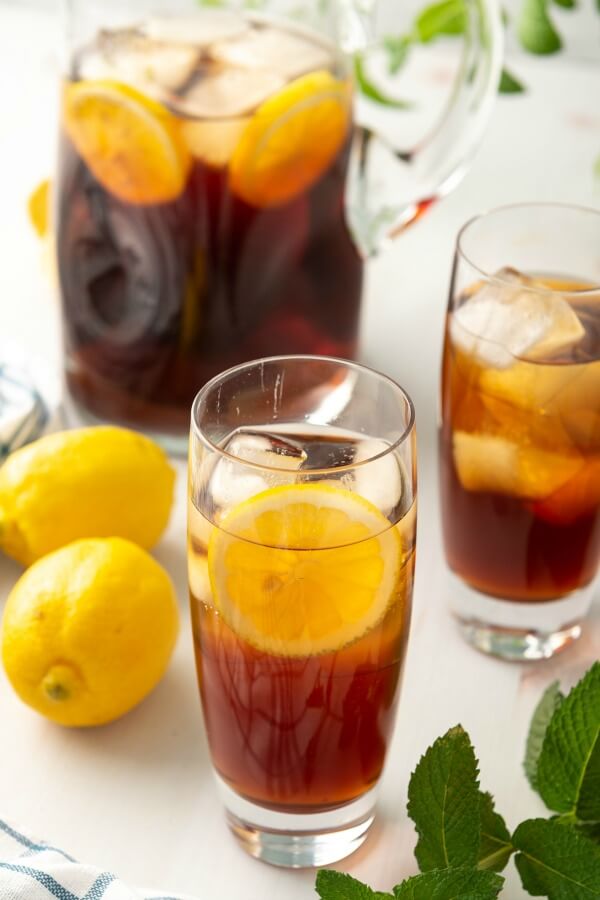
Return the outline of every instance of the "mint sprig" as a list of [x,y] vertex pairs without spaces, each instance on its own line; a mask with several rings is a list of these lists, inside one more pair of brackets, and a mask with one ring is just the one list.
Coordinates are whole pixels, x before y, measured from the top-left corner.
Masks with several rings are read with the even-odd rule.
[[547,727],[539,757],[536,777],[537,789],[548,808],[579,821],[590,822],[600,821],[600,715],[600,663],[596,663],[589,671],[587,675],[558,706]]
[[419,839],[414,852],[421,871],[466,865],[475,866],[477,862],[481,831],[479,804],[479,791],[477,761],[468,735],[461,726],[456,726],[435,742],[425,753],[418,764],[410,780],[408,794],[408,814],[415,824]]
[[467,867],[461,867],[452,869],[434,870],[410,878],[394,888],[394,894],[395,900],[496,900],[503,886],[503,879],[494,873],[474,870]]
[[459,35],[465,33],[467,22],[467,8],[464,0],[442,0],[424,8],[418,15],[414,23],[414,31],[418,40],[422,43],[428,43],[441,35]]
[[513,851],[510,833],[502,816],[495,811],[493,796],[488,792],[479,792],[479,808],[481,832],[478,861],[478,868],[487,869],[497,872],[502,871],[508,863]]
[[365,884],[347,874],[331,870],[321,870],[317,873],[316,884],[316,892],[324,900],[393,900],[393,894],[374,891]]
[[521,823],[511,835],[502,816],[496,811],[492,795],[479,789],[478,762],[468,734],[460,725],[451,729],[425,752],[410,779],[408,813],[414,822],[419,837],[414,854],[422,872],[393,887],[393,893],[379,893],[346,874],[322,870],[317,877],[317,892],[323,900],[492,900],[500,895],[504,881],[500,874],[512,856],[524,887],[529,894],[556,900],[600,900],[600,662],[594,664],[565,698],[557,682],[549,686],[535,710],[526,746],[525,770],[532,785],[556,815],[548,819],[532,819]]
[[531,53],[540,55],[551,54],[561,49],[562,41],[552,22],[548,13],[548,0],[523,0],[517,23],[517,35],[523,47]]
[[[383,38],[383,47],[387,55],[388,73],[395,76],[407,62],[411,49],[416,45],[429,43],[441,37],[452,37],[464,34],[467,28],[467,8],[464,0],[441,0],[423,8],[414,21],[409,33],[401,35],[388,35]],[[525,91],[524,84],[513,74],[503,67],[498,87],[499,92],[507,94],[521,93]],[[371,83],[368,95],[373,100]],[[574,0],[557,0],[558,2],[568,3]],[[358,87],[362,90],[361,80],[358,78]]]
[[525,889],[534,896],[544,896],[554,900],[589,900],[600,897],[600,849],[574,829],[562,826],[559,822],[542,819],[532,819],[524,822],[517,828],[513,836],[513,843],[518,852],[514,860]]
[[[439,38],[462,35],[467,31],[468,15],[467,0],[437,0],[422,9],[415,18],[411,31],[401,37],[387,36],[382,45],[387,52],[390,75],[397,73],[407,60],[410,48],[417,43],[429,43]],[[563,48],[563,41],[550,15],[549,6],[553,3],[565,9],[572,10],[577,9],[577,0],[522,0],[515,24],[515,33],[522,47],[532,54],[545,55],[556,53]],[[498,88],[500,93],[513,94],[524,92],[525,86],[515,75],[503,68]],[[509,15],[503,9],[503,23],[506,28],[512,27]],[[600,13],[600,0],[596,0],[596,7]]]
[[505,68],[502,68],[499,86],[499,92],[505,94],[521,93],[525,91],[525,86],[518,78]]
[[524,767],[526,775],[533,789],[537,791],[537,771],[539,758],[547,728],[554,713],[564,698],[558,682],[553,682],[545,691],[534,712],[527,740]]
[[409,52],[413,42],[412,35],[405,35],[395,36],[389,35],[383,38],[383,45],[387,54],[388,70],[391,75],[397,74],[403,66],[407,60]]
[[392,97],[381,90],[374,82],[368,73],[365,55],[361,53],[356,53],[354,57],[354,74],[357,85],[362,95],[368,99],[380,105],[400,109],[407,109],[413,105],[408,101]]
[[392,894],[372,891],[368,886],[348,875],[330,870],[322,870],[318,872],[316,882],[316,893],[324,900],[495,900],[502,887],[503,879],[491,872],[478,871],[468,867],[461,867],[452,869],[435,870],[406,879],[402,884],[395,886]]

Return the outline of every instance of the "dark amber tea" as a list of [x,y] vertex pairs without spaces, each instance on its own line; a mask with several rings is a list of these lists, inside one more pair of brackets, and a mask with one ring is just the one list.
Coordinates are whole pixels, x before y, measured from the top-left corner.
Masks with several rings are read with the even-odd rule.
[[305,30],[290,30],[267,20],[208,9],[188,19],[156,18],[124,30],[102,31],[76,55],[70,79],[64,86],[58,193],[58,248],[68,389],[78,405],[98,417],[180,435],[188,429],[190,403],[200,386],[217,373],[241,361],[275,353],[302,352],[349,357],[355,353],[363,266],[352,243],[344,217],[344,192],[351,127],[351,88],[336,49]]
[[295,657],[263,652],[237,636],[212,607],[192,596],[192,610],[198,669],[205,719],[214,765],[221,778],[238,793],[258,804],[286,811],[319,811],[333,808],[358,798],[375,785],[382,772],[388,742],[393,726],[406,636],[407,608],[400,598],[380,625],[359,641],[327,653]]
[[[356,434],[303,432],[301,427],[278,436],[264,432],[237,432],[225,446],[266,466],[275,462],[297,465],[298,479],[288,471],[261,484],[259,474],[239,475],[226,459],[219,461],[211,475],[203,506],[208,518],[191,502],[189,520],[189,578],[196,661],[208,738],[216,771],[229,788],[254,803],[279,811],[317,813],[350,803],[368,792],[380,777],[393,723],[409,625],[414,561],[414,503],[393,514],[402,517],[393,525],[366,496],[377,490],[389,499],[390,509],[406,500],[406,485],[392,456],[378,472],[388,485],[375,487],[349,476],[301,483],[305,466],[350,464],[373,440]],[[237,501],[227,513],[220,505]]]
[[590,286],[565,278],[528,278],[504,269],[504,285],[475,285],[448,316],[443,372],[443,421],[440,454],[445,546],[448,564],[466,583],[485,594],[506,600],[535,602],[561,598],[591,583],[596,574],[600,555],[600,292],[585,289]]

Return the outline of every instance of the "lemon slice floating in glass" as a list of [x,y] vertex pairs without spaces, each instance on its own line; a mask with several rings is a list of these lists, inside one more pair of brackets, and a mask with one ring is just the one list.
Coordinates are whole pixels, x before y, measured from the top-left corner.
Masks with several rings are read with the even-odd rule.
[[108,80],[75,82],[66,86],[64,96],[64,123],[66,131],[76,149],[100,183],[115,196],[128,203],[144,205],[168,202],[176,198],[184,188],[190,165],[190,154],[180,134],[178,121],[165,107],[128,85]]
[[335,650],[359,638],[381,621],[393,600],[399,579],[402,559],[402,545],[397,531],[376,507],[356,494],[344,489],[316,484],[277,486],[235,506],[212,532],[208,550],[209,573],[215,605],[225,620],[239,637],[265,652],[288,656],[307,656]]
[[284,203],[310,186],[322,175],[340,150],[348,132],[350,116],[350,90],[347,83],[335,78],[327,70],[318,70],[294,80],[261,104],[242,133],[230,163],[230,177],[233,191],[252,205],[263,207]]

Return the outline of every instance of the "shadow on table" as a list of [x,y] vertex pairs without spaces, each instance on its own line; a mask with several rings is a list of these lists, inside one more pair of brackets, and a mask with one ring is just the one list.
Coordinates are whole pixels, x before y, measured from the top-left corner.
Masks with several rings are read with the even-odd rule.
[[551,681],[557,680],[561,682],[563,692],[567,692],[600,657],[600,578],[595,583],[594,601],[588,616],[582,624],[582,635],[575,643],[549,660],[524,666],[521,681],[522,691],[536,690],[541,694]]
[[68,763],[70,753],[76,754],[78,767],[87,765],[101,768],[121,765],[145,778],[155,770],[158,778],[168,777],[171,770],[188,770],[195,783],[209,775],[210,766],[192,657],[191,646],[179,647],[177,654],[163,679],[151,694],[137,707],[115,722],[92,728],[58,728],[40,720],[40,738],[46,746],[53,745],[63,763]]
[[411,875],[417,874],[418,870],[413,852],[416,841],[416,834],[412,823],[402,811],[396,819],[379,810],[375,820],[363,845],[349,857],[330,867],[345,872],[366,883],[375,890],[390,891],[392,887]]

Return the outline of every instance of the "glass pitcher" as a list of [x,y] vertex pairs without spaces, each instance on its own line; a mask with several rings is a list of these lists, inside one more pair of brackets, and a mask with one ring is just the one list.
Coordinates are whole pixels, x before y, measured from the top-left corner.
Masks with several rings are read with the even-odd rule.
[[[186,448],[190,405],[199,388],[218,372],[249,359],[276,354],[303,353],[352,358],[356,355],[364,262],[458,182],[481,139],[500,77],[502,34],[496,0],[446,0],[436,9],[450,16],[439,30],[462,33],[431,45],[431,22],[415,8],[389,0],[241,0],[203,5],[196,0],[135,0],[125,5],[117,0],[67,2],[68,46],[63,90],[56,200],[56,223],[68,400],[85,419],[114,421],[152,433],[174,450]],[[428,88],[441,73],[447,87],[432,98]]]

